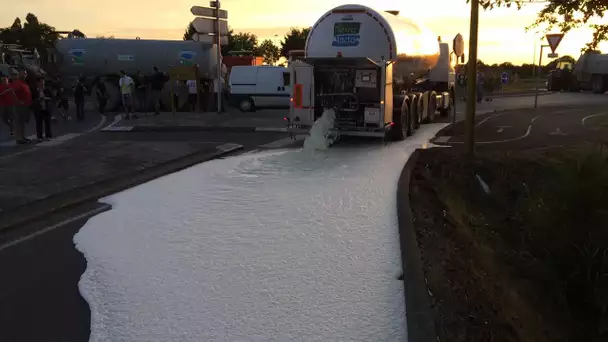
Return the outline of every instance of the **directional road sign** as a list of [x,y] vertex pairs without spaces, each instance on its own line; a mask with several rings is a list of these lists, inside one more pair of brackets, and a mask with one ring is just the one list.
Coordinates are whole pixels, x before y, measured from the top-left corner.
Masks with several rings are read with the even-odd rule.
[[[198,33],[194,35],[192,39],[197,42],[213,44],[216,44],[216,36],[214,35],[210,35],[202,33]],[[220,44],[223,45],[228,45],[229,41],[227,36],[222,36],[220,39]]]
[[[193,6],[191,9],[191,13],[196,16],[207,17],[216,18],[217,9],[213,8],[197,6]],[[219,11],[219,15],[220,19],[227,20],[228,16],[228,12],[225,10],[220,9]]]
[[547,33],[546,38],[553,53],[555,53],[556,48],[557,48],[564,36],[564,34],[548,34]]
[[501,82],[504,86],[505,85],[509,83],[509,74],[507,72],[503,72],[501,75]]
[[[210,34],[208,33],[216,34],[216,20],[209,18],[197,17],[192,23],[196,31],[199,33]],[[224,20],[220,20],[220,35],[224,36],[228,35],[228,22]]]

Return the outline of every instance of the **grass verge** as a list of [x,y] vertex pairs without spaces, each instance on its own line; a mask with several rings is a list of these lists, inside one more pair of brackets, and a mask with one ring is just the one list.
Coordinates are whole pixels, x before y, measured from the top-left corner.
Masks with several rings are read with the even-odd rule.
[[421,151],[410,187],[410,199],[416,233],[431,297],[437,335],[443,341],[608,341],[608,232],[604,227],[608,220],[608,154],[603,147],[580,145],[567,150],[482,154],[472,163],[465,162],[462,154],[455,149],[439,148]]

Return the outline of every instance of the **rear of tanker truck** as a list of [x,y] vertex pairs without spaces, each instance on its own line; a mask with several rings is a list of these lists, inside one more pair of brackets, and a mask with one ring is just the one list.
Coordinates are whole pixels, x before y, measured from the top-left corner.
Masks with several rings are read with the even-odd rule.
[[393,76],[402,79],[402,73],[418,78],[435,66],[439,56],[439,50],[436,38],[430,37],[417,26],[393,13],[377,11],[365,6],[357,5],[343,5],[330,10],[319,19],[312,28],[306,43],[305,58],[290,64],[293,86],[289,121],[289,125],[295,129],[309,127],[326,111],[331,109],[335,111],[334,130],[343,135],[387,137],[387,132],[393,129],[401,129],[403,118],[401,117],[402,105],[407,96],[393,93]]

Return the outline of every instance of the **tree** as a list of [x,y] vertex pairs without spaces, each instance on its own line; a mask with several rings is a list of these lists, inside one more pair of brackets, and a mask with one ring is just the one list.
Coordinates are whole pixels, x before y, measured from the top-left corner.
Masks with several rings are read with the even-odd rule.
[[14,44],[18,44],[29,50],[37,50],[43,62],[48,61],[47,53],[47,49],[53,47],[59,37],[59,33],[51,26],[42,22],[33,13],[28,13],[25,18],[25,24],[18,18],[16,18],[11,26],[6,28],[0,29],[0,40],[5,43]]
[[[257,53],[258,37],[254,34],[240,32],[236,34],[229,34],[229,42],[228,47],[226,52],[231,51],[250,51],[255,54]],[[232,29],[231,31],[228,33],[232,33]]]
[[280,48],[274,44],[270,39],[266,39],[257,47],[257,51],[258,55],[264,57],[264,62],[269,64],[273,64],[279,60],[281,56]]
[[185,41],[192,40],[194,35],[197,33],[197,32],[192,23],[189,23],[183,36],[183,40]]
[[290,32],[285,35],[284,39],[281,43],[281,48],[280,52],[281,56],[288,57],[289,52],[293,50],[304,50],[305,48],[306,40],[312,28],[296,29],[298,28],[291,28]]
[[[608,1],[604,0],[545,0],[546,5],[538,14],[537,19],[528,28],[537,28],[542,26],[546,26],[546,32],[556,27],[564,34],[575,28],[586,26],[592,23],[597,19],[603,19],[608,9]],[[592,24],[591,27],[594,31],[591,41],[586,44],[586,50],[596,50],[599,43],[608,39],[608,24]],[[522,0],[479,0],[482,7],[486,9],[491,9],[495,7],[510,7],[514,5],[519,9],[528,1]]]

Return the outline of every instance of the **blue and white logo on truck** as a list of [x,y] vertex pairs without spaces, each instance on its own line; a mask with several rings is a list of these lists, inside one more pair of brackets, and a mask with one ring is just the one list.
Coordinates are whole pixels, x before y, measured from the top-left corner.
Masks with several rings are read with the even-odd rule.
[[80,65],[84,64],[85,50],[83,49],[70,49],[68,52],[68,56],[70,57],[72,64],[76,65]]
[[192,51],[180,51],[179,60],[179,65],[184,65],[188,66],[193,65],[196,57],[196,53]]
[[332,46],[339,47],[353,47],[359,45],[360,37],[360,29],[361,23],[357,22],[339,22],[334,24],[334,41],[332,42]]

